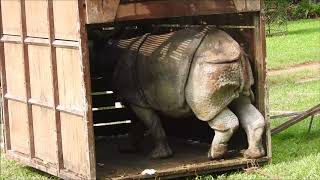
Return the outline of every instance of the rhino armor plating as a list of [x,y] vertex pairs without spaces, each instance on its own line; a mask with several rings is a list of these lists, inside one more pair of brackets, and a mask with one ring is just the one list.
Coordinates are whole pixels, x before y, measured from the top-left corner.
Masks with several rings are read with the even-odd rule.
[[[265,122],[263,116],[251,103],[253,96],[250,88],[253,83],[253,79],[250,64],[237,42],[229,35],[221,30],[205,27],[199,27],[180,30],[163,34],[147,34],[129,39],[121,38],[110,40],[108,47],[108,61],[114,61],[113,84],[114,90],[121,99],[128,104],[137,116],[149,130],[154,140],[154,148],[151,154],[152,158],[165,158],[172,155],[172,151],[166,139],[165,133],[158,115],[160,113],[173,117],[179,118],[194,114],[199,120],[206,121],[211,128],[216,132],[208,153],[210,159],[221,158],[227,151],[227,144],[233,133],[239,126],[239,121],[246,133],[249,146],[243,155],[248,158],[257,158],[263,156],[265,152],[262,143],[262,135],[264,131]],[[127,149],[135,149],[137,138],[131,138],[132,142],[128,144]],[[139,137],[136,133],[131,137]]]

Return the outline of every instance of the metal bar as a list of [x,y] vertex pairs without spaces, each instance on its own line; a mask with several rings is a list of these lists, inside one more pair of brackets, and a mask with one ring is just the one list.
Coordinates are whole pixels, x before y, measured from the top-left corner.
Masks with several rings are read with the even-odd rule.
[[[4,95],[7,94],[6,76],[5,63],[4,44],[1,40],[0,42],[0,71],[1,75],[0,79],[2,88],[2,92],[1,96],[2,100],[2,108],[1,110],[3,115],[3,119],[4,143],[4,148],[5,152],[6,152],[11,149],[10,129],[9,121],[8,108],[8,100],[4,98]],[[3,36],[3,29],[2,18],[0,18],[0,38],[4,37]],[[2,15],[1,4],[0,2],[0,15]]]
[[311,130],[314,118],[314,115],[312,115],[310,121],[308,131],[308,135],[311,131]]
[[[30,80],[29,61],[28,52],[28,48],[27,44],[23,43],[22,43],[23,49],[24,68],[25,82],[26,99],[30,99],[31,97]],[[32,109],[32,105],[28,103],[27,104],[27,108],[28,118],[27,116],[28,122],[29,142],[30,155],[30,159],[34,158],[35,156],[34,136],[33,125]],[[26,26],[26,18],[25,5],[25,1],[20,1],[21,19],[21,26],[20,26],[22,34],[21,35],[21,41],[24,42],[23,41],[26,37],[27,33]]]
[[272,135],[278,134],[280,132],[284,130],[301,121],[312,115],[316,114],[316,113],[320,112],[320,104],[317,105],[313,107],[301,114],[296,116],[280,125],[279,126],[272,129],[271,132]]
[[58,171],[60,172],[61,168],[62,170],[64,166],[63,157],[62,143],[61,130],[61,121],[59,112],[56,107],[59,105],[59,98],[58,79],[57,70],[56,53],[56,49],[53,44],[53,43],[55,39],[54,20],[53,13],[53,0],[48,0],[47,20],[49,24],[49,31],[48,29],[49,34],[49,38],[51,57],[50,55],[51,66],[52,88],[53,95],[54,115],[55,123],[56,143],[56,147],[57,149],[56,154],[58,162],[57,167]]

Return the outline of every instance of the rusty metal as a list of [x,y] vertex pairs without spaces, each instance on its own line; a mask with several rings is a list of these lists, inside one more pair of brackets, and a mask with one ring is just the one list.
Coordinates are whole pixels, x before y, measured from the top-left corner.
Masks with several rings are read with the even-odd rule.
[[276,127],[271,130],[271,135],[274,135],[279,133],[295,124],[307,118],[308,117],[313,115],[319,112],[320,112],[320,104],[319,104],[315,106],[305,111],[305,112],[298,115],[292,118],[280,125]]

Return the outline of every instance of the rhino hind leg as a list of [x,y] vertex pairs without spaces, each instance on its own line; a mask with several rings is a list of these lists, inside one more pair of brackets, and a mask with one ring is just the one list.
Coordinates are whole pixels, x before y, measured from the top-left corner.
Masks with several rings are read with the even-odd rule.
[[226,108],[224,108],[215,118],[209,121],[208,122],[209,126],[216,131],[210,148],[208,154],[208,158],[213,159],[217,159],[223,157],[227,151],[227,145],[234,132],[239,126],[238,118],[236,116],[230,109]]
[[166,135],[161,123],[160,119],[156,113],[151,109],[141,107],[137,106],[131,105],[132,110],[134,111],[138,118],[142,121],[149,131],[154,141],[154,148],[151,154],[151,158],[158,159],[171,157],[173,153],[167,141]]
[[236,99],[232,102],[230,108],[231,106],[232,111],[236,114],[239,119],[241,125],[244,129],[247,135],[248,144],[249,144],[248,148],[244,153],[244,157],[249,158],[257,158],[261,157],[265,155],[265,151],[262,144],[262,136],[264,131],[265,123],[264,119],[261,113],[252,105],[250,100],[249,97],[243,96],[241,96],[237,99]]

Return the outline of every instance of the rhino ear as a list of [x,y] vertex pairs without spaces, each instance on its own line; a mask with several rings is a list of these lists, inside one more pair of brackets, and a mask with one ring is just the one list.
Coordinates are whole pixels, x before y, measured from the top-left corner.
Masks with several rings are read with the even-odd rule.
[[221,30],[213,29],[212,29],[207,32],[207,35],[202,42],[199,47],[195,55],[195,58],[200,58],[201,60],[202,61],[210,63],[226,63],[231,62],[237,60],[239,60],[241,55],[241,48],[239,44],[229,35],[225,32]]

